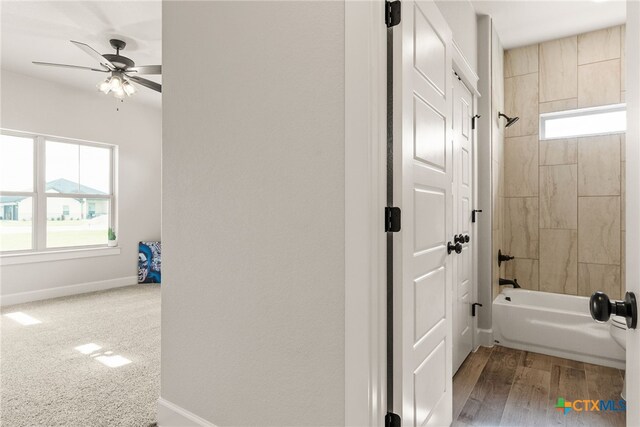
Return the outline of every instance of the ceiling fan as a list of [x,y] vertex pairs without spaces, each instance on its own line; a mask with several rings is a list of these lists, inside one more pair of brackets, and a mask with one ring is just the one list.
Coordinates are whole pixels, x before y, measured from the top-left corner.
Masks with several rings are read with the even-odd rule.
[[132,82],[161,93],[161,84],[138,76],[141,75],[161,75],[161,65],[152,65],[136,66],[133,60],[124,56],[120,55],[120,50],[124,49],[126,45],[124,41],[116,39],[110,39],[110,45],[116,50],[116,54],[101,54],[87,44],[71,40],[73,44],[98,61],[99,67],[94,68],[90,67],[34,61],[32,62],[37,65],[60,67],[88,70],[97,72],[110,73],[109,77],[98,84],[98,89],[106,94],[111,93],[118,99],[122,99],[126,96],[131,96],[137,91]]

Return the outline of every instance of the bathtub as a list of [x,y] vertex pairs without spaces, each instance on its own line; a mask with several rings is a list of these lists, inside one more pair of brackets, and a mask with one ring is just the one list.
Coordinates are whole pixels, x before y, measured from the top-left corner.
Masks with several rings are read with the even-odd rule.
[[591,317],[589,311],[589,298],[525,290],[504,288],[493,302],[493,330],[495,343],[503,346],[581,361],[621,369],[625,369],[625,351],[614,341],[609,332],[609,324],[596,323]]

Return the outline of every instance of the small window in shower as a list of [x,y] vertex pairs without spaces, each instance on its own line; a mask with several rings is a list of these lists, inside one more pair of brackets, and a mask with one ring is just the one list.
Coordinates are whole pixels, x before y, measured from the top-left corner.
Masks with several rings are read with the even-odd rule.
[[558,112],[540,114],[540,140],[569,138],[592,135],[619,133],[626,132],[626,104],[616,104],[600,107],[594,107]]

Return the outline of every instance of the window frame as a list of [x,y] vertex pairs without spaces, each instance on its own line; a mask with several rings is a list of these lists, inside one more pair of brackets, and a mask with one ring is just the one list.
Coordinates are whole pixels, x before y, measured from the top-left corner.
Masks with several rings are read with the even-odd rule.
[[600,132],[576,135],[571,135],[556,137],[546,137],[546,122],[550,119],[555,119],[560,117],[567,118],[585,116],[589,113],[600,112],[605,113],[622,111],[626,111],[627,108],[626,103],[618,103],[601,106],[579,108],[568,110],[543,113],[539,113],[539,132],[540,140],[555,140],[577,138],[601,135],[619,134],[627,132],[626,130],[616,131]]
[[[117,145],[70,138],[60,137],[43,134],[0,128],[0,134],[33,139],[33,192],[0,191],[0,195],[9,196],[32,197],[33,208],[32,215],[32,248],[25,250],[0,251],[0,257],[7,255],[22,255],[52,253],[67,251],[95,250],[108,247],[108,244],[67,246],[61,247],[47,247],[47,204],[48,198],[101,199],[109,200],[109,227],[117,230],[117,189],[116,185],[117,163]],[[97,147],[109,150],[110,172],[108,194],[62,193],[46,193],[46,145],[47,141],[85,146]]]

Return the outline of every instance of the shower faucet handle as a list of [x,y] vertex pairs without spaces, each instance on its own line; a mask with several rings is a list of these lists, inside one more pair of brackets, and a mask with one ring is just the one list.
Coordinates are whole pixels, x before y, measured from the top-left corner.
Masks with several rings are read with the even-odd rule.
[[513,260],[516,257],[505,254],[502,253],[501,249],[499,249],[498,254],[498,266],[500,267],[502,262]]
[[635,294],[632,292],[626,292],[624,301],[611,301],[607,295],[600,291],[596,291],[590,298],[589,304],[590,308],[590,312],[593,319],[599,322],[604,322],[608,321],[611,315],[621,316],[626,318],[627,327],[630,329],[636,329],[637,323],[637,306]]

